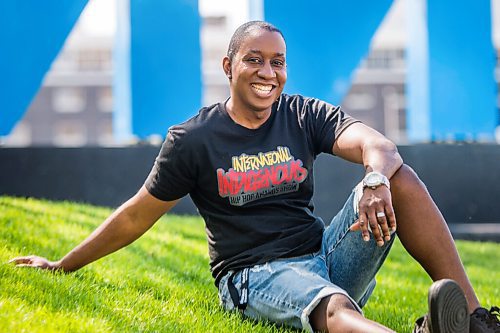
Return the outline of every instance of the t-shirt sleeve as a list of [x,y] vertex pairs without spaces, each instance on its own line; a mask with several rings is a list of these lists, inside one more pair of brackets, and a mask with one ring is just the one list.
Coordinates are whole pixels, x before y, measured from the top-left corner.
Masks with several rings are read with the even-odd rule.
[[346,128],[359,121],[342,111],[341,107],[333,105],[317,99],[311,99],[305,104],[307,105],[306,110],[307,115],[305,116],[307,127],[309,131],[313,148],[316,154],[323,153],[321,152],[332,154],[333,144]]
[[170,129],[158,155],[155,161],[152,169],[144,184],[149,193],[160,200],[169,201],[181,198],[192,191],[196,180],[195,164],[193,158],[193,147],[186,143],[186,138],[182,135],[186,133],[178,129]]

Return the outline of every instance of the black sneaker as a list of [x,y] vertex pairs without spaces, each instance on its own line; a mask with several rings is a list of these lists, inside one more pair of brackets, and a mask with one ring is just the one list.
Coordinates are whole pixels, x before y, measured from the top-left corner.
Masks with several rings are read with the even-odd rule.
[[418,319],[413,332],[416,333],[469,333],[469,316],[467,302],[463,292],[455,281],[448,279],[443,279],[433,283],[429,289],[428,299],[429,313],[425,316]]
[[470,333],[500,333],[500,323],[499,319],[500,317],[500,309],[497,307],[493,307],[489,310],[480,307],[473,312],[470,317]]

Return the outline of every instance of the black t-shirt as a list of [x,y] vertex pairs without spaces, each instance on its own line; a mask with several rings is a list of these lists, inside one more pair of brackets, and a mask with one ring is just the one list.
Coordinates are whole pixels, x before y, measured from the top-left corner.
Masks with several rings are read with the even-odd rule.
[[272,107],[272,113],[268,120],[258,129],[248,129],[234,122],[228,114],[223,103],[202,108],[196,116],[181,124],[171,127],[151,172],[144,185],[152,195],[161,200],[174,200],[189,194],[205,221],[211,268],[216,284],[227,271],[260,264],[276,258],[297,256],[317,251],[320,247],[324,225],[321,219],[313,215],[313,166],[315,157],[322,152],[332,153],[333,143],[343,130],[356,121],[336,107],[317,99],[282,94]]

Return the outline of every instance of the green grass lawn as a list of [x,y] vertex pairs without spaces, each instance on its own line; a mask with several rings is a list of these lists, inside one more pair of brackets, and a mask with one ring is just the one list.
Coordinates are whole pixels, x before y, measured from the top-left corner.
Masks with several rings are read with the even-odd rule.
[[[200,217],[165,216],[145,235],[133,244],[72,274],[50,273],[38,270],[16,268],[6,262],[11,258],[20,255],[37,254],[53,259],[59,258],[82,240],[109,215],[110,209],[65,202],[55,202],[7,197],[0,197],[0,332],[237,332],[292,332],[285,329],[241,319],[239,315],[227,313],[220,308],[216,291],[209,271],[207,249],[203,223]],[[415,318],[426,312],[427,289],[431,282],[424,272],[404,251],[398,241],[378,276],[378,286],[364,310],[367,317],[374,319],[400,332],[410,332]],[[457,245],[469,275],[482,302],[487,305],[500,304],[500,244],[458,241]]]

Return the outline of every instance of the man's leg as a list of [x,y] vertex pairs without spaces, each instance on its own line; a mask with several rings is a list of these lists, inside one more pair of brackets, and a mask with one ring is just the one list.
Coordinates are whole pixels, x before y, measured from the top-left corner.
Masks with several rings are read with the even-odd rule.
[[[258,320],[265,319],[280,325],[284,325],[307,330],[311,332],[320,328],[328,329],[326,318],[321,324],[311,322],[311,312],[315,311],[321,303],[326,304],[324,299],[342,300],[342,303],[332,303],[334,309],[341,309],[333,313],[339,314],[328,320],[330,326],[333,321],[342,328],[348,327],[349,323],[343,318],[349,313],[358,318],[364,319],[361,315],[361,311],[342,289],[330,282],[324,258],[319,252],[299,257],[274,260],[264,264],[254,266],[249,270],[247,307],[244,311],[244,315]],[[234,310],[236,306],[232,300],[228,286],[229,278],[233,274],[229,273],[221,279],[219,286],[219,295],[222,305],[228,310]],[[241,271],[234,275],[232,281],[240,296],[241,295],[242,275]],[[364,330],[364,332],[379,332],[375,330]]]
[[434,281],[447,278],[455,280],[463,290],[466,296],[470,313],[480,305],[459,257],[455,244],[445,221],[439,210],[433,201],[425,186],[410,167],[403,165],[391,179],[391,189],[393,200],[393,204],[397,220],[397,234],[408,253],[416,259]]
[[390,241],[386,242],[382,247],[378,247],[373,237],[367,242],[363,240],[360,233],[351,231],[350,228],[358,219],[358,208],[359,200],[362,194],[362,188],[357,185],[346,201],[342,209],[338,212],[324,232],[322,244],[322,251],[327,265],[329,278],[331,282],[345,290],[358,304],[361,308],[365,305],[375,286],[375,277],[386,258],[394,241],[395,235],[393,234]]
[[[324,232],[322,246],[322,254],[327,265],[328,275],[331,282],[342,288],[362,307],[373,290],[375,283],[374,278],[387,255],[393,242],[394,237],[382,247],[378,247],[373,239],[368,242],[364,242],[359,233],[350,231],[350,226],[358,219],[357,210],[359,198],[359,190],[355,189],[346,202],[344,206],[332,220],[329,226]],[[393,332],[387,328],[364,317],[360,312],[356,311],[350,300],[342,295],[334,295],[325,298],[318,304],[310,316],[311,323],[316,330],[332,332]]]
[[370,332],[374,333],[383,332],[395,332],[377,323],[366,318],[356,310],[349,299],[343,295],[339,294],[335,294],[325,298],[322,300],[311,314],[310,319],[312,325],[315,331],[322,331],[331,333],[336,332]]

